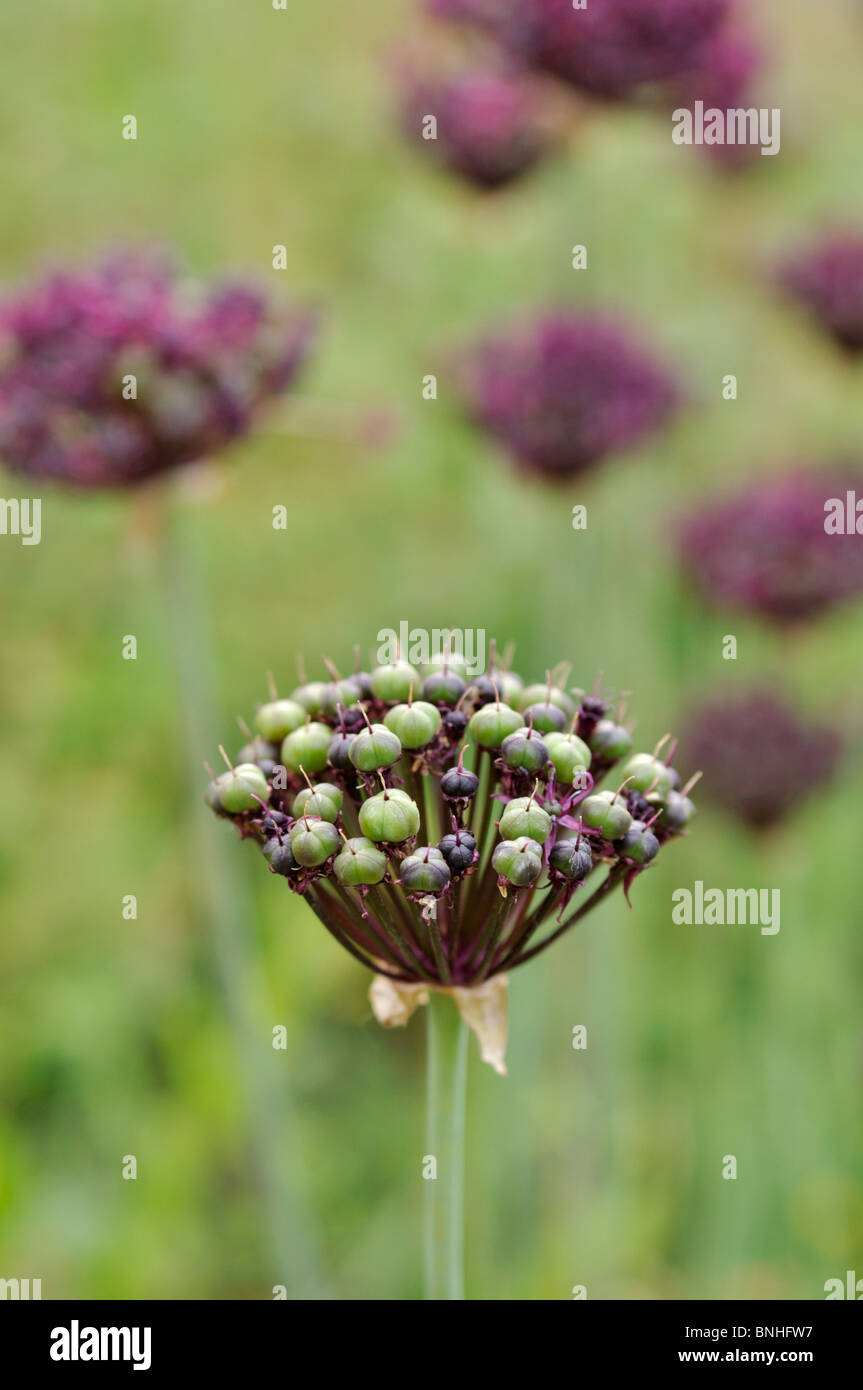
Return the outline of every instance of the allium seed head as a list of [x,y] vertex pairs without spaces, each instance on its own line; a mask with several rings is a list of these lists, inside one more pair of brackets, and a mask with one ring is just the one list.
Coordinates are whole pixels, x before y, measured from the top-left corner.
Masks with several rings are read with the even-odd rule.
[[[371,997],[380,1018],[392,1022],[379,997],[387,988],[414,1000],[429,988],[466,991],[492,984],[503,992],[506,972],[535,956],[620,885],[627,889],[671,837],[688,826],[695,808],[677,775],[659,756],[669,740],[631,759],[629,778],[614,789],[599,786],[615,759],[607,744],[596,754],[576,730],[600,730],[610,703],[600,695],[569,689],[564,665],[530,685],[510,671],[512,695],[566,716],[570,730],[541,733],[498,696],[501,670],[493,667],[448,701],[414,701],[410,692],[419,673],[402,661],[375,671],[360,710],[364,725],[356,735],[343,733],[343,711],[325,713],[316,697],[311,703],[317,714],[283,736],[281,766],[264,756],[233,767],[210,783],[204,798],[218,816],[232,820],[241,838],[255,840],[268,867],[305,900],[338,943],[377,975]],[[279,701],[274,695],[260,724],[279,732]],[[274,747],[264,739],[247,746],[265,756]]]

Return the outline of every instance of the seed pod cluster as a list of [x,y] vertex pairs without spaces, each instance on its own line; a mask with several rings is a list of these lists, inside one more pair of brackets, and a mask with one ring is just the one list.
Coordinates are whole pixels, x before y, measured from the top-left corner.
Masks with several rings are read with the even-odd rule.
[[369,968],[401,981],[470,986],[524,962],[618,885],[627,887],[654,859],[665,841],[686,829],[696,809],[670,762],[666,738],[651,752],[633,752],[631,737],[608,699],[568,688],[568,672],[561,668],[532,685],[493,659],[488,671],[474,677],[454,656],[423,666],[400,660],[327,681],[302,683],[286,698],[274,696],[255,713],[255,734],[207,789],[206,800],[216,814],[233,821],[242,838],[256,840],[270,870],[303,896],[334,937]]

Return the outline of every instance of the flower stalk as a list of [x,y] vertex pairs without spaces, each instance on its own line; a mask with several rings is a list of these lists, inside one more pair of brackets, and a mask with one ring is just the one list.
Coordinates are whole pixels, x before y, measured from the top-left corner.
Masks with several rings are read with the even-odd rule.
[[433,1301],[458,1301],[464,1298],[463,1250],[466,1101],[468,1058],[468,1026],[453,1001],[442,992],[432,990],[429,995],[427,1010],[426,1112],[424,1170],[424,1298]]

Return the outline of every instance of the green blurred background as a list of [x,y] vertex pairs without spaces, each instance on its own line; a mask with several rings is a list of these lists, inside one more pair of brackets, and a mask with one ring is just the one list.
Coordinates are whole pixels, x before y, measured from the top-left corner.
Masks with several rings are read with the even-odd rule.
[[[297,434],[288,405],[225,461],[216,492],[174,504],[186,574],[170,598],[151,508],[138,500],[44,492],[42,545],[0,540],[4,638],[0,647],[0,975],[0,1277],[42,1278],[44,1297],[267,1298],[277,1283],[294,1295],[381,1299],[419,1296],[423,1021],[388,1035],[370,1018],[366,976],[224,825],[202,825],[190,790],[170,614],[181,596],[212,652],[217,740],[237,746],[234,718],[265,696],[267,668],[289,688],[300,651],[314,675],[321,652],[344,664],[386,625],[479,627],[517,646],[517,668],[531,677],[568,658],[576,681],[625,689],[649,747],[699,694],[766,678],[807,708],[858,730],[862,605],[782,643],[748,618],[708,615],[681,588],[668,541],[670,522],[688,503],[789,459],[861,453],[862,377],[764,284],[771,256],[829,219],[862,217],[863,11],[835,0],[779,0],[750,7],[773,55],[764,103],[782,107],[782,153],[729,180],[671,142],[666,122],[626,110],[595,112],[556,159],[512,190],[484,201],[431,167],[400,139],[384,68],[416,17],[398,0],[271,7],[269,0],[131,0],[128,4],[7,1],[0,15],[0,127],[5,155],[0,277],[13,285],[48,261],[82,261],[124,237],[175,243],[195,273],[239,270],[325,306],[325,330],[300,394],[332,404],[332,433]],[[582,1283],[591,1298],[822,1298],[824,1281],[863,1266],[860,765],[852,746],[841,782],[758,845],[703,802],[696,830],[636,885],[632,914],[618,900],[513,980],[508,1080],[471,1058],[467,1208],[468,1296],[565,1300]],[[449,350],[482,327],[537,304],[592,301],[627,314],[692,390],[688,416],[653,446],[559,492],[520,481],[458,414],[446,365]],[[669,894],[699,877],[709,885],[781,887],[782,931],[673,927]],[[339,434],[381,406],[397,412],[401,433],[388,447],[363,448]],[[422,375],[440,372],[440,400],[421,400]],[[739,401],[721,401],[723,373],[739,375]],[[572,244],[589,246],[589,271],[570,269]],[[273,244],[288,246],[289,272],[269,268]],[[571,530],[574,503],[588,504],[588,532]],[[124,114],[138,116],[137,143],[119,138]],[[138,661],[120,660],[123,635],[138,636]],[[739,638],[738,662],[721,660],[725,632]],[[287,534],[270,525],[277,503],[291,510]],[[738,1181],[721,1179],[723,1155],[738,1156]],[[122,896],[137,894],[138,920],[122,919]],[[137,1181],[121,1179],[123,1155],[138,1157]],[[588,1051],[570,1046],[577,1023],[588,1026]],[[287,1049],[270,1045],[275,1024],[287,1026]]]

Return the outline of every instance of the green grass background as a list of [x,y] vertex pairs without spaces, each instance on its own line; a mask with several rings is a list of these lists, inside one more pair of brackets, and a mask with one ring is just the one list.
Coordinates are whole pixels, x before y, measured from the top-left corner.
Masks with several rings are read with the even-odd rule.
[[[847,609],[784,643],[745,617],[708,615],[681,588],[667,540],[682,507],[789,459],[861,453],[862,375],[772,293],[764,272],[774,254],[829,219],[862,218],[863,12],[836,0],[774,0],[751,8],[774,57],[763,103],[782,107],[782,154],[729,181],[671,142],[666,122],[628,111],[595,111],[556,159],[511,191],[484,202],[431,168],[399,138],[386,77],[388,54],[416,25],[399,0],[271,8],[268,0],[7,3],[0,15],[0,129],[5,163],[0,275],[13,286],[48,261],[83,261],[114,240],[150,238],[176,244],[194,272],[259,274],[275,293],[320,300],[326,324],[302,394],[357,411],[396,410],[402,431],[388,448],[291,433],[276,420],[224,462],[219,495],[180,505],[183,544],[207,591],[220,738],[265,695],[266,669],[290,687],[297,653],[344,662],[386,625],[479,627],[517,646],[517,666],[531,678],[566,657],[577,681],[627,689],[646,745],[667,732],[695,695],[766,678],[818,716],[838,719],[853,739],[842,779],[758,845],[704,803],[695,832],[636,885],[632,914],[617,901],[513,980],[508,1080],[471,1060],[467,1205],[468,1296],[566,1300],[580,1283],[592,1298],[823,1298],[823,1281],[863,1267],[860,768],[856,746],[863,608]],[[224,825],[195,831],[166,601],[144,509],[128,499],[44,492],[42,545],[0,539],[0,918],[0,1277],[43,1278],[43,1297],[266,1298],[275,1284],[341,1298],[410,1298],[419,1295],[423,1025],[385,1034],[370,1017],[364,974]],[[693,393],[686,418],[650,447],[558,492],[522,482],[458,414],[447,355],[480,328],[535,305],[592,302],[627,314]],[[711,885],[781,887],[782,932],[673,927],[669,894],[698,877]],[[249,896],[228,967],[219,972],[207,889],[229,890]],[[422,375],[440,373],[439,401],[421,400]],[[288,246],[289,272],[269,269],[273,244]],[[589,246],[588,272],[570,269],[572,244]],[[720,399],[723,373],[739,375],[739,400]],[[570,529],[574,503],[589,505],[588,532]],[[739,661],[721,661],[721,636],[738,636]],[[290,531],[272,530],[272,506],[289,506]],[[138,116],[137,143],[119,138],[125,114]],[[136,663],[119,658],[126,633],[139,637]],[[137,1155],[138,1180],[122,1181],[124,1154]],[[587,1052],[570,1047],[576,1023],[588,1026]],[[138,921],[121,918],[126,893],[138,895]],[[738,1181],[721,1179],[725,1154],[739,1159]],[[270,1047],[274,1024],[287,1026],[287,1050]]]

